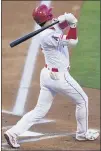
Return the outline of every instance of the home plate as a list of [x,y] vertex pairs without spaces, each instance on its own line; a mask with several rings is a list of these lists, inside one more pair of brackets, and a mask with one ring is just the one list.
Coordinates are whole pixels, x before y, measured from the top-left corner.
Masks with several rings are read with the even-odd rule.
[[22,137],[27,137],[30,136],[28,137],[33,136],[41,136],[45,134],[35,132],[27,131],[25,132],[19,136]]

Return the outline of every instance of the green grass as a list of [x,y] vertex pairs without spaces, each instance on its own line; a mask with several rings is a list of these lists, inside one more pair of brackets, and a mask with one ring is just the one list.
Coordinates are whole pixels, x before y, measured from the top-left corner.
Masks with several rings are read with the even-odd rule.
[[85,1],[81,10],[79,22],[78,27],[78,34],[79,42],[77,46],[72,50],[71,65],[71,75],[83,86],[87,87],[96,88],[100,89],[100,2],[98,1]]

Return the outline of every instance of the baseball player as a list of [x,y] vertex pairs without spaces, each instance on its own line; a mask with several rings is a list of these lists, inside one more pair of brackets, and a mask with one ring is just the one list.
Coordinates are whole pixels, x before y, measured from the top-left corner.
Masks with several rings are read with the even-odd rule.
[[[36,22],[36,23],[42,27],[46,26],[57,20],[60,22],[51,28],[46,29],[46,30],[40,33],[40,42],[41,48],[45,58],[45,65],[43,69],[41,70],[40,79],[40,86],[41,88],[37,104],[35,108],[26,114],[18,121],[16,125],[15,125],[10,129],[5,132],[4,135],[8,143],[11,147],[16,148],[20,147],[20,146],[17,141],[17,137],[29,129],[35,123],[44,117],[47,113],[48,112],[57,93],[63,94],[72,98],[73,101],[76,105],[76,109],[75,113],[77,124],[76,139],[79,141],[90,140],[94,140],[98,138],[99,134],[99,132],[95,130],[89,130],[88,127],[88,97],[80,86],[73,78],[70,74],[69,71],[70,66],[69,57],[69,52],[68,48],[71,47],[75,46],[78,42],[77,27],[77,23],[78,21],[74,15],[70,13],[66,13],[60,16],[56,19],[53,18],[52,9],[53,8],[49,8],[45,5],[41,5],[35,9],[34,10],[32,14],[33,18]],[[68,31],[66,35],[63,34],[64,29],[68,29]]]

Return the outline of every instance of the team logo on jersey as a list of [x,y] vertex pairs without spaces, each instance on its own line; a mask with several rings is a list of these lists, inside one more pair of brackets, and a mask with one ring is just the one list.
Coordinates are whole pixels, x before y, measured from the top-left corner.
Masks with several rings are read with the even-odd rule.
[[53,36],[51,37],[57,41],[59,41],[59,37]]

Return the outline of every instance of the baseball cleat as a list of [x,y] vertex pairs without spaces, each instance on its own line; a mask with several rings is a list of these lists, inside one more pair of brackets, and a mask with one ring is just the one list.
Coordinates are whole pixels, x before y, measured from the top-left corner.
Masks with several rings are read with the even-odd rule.
[[11,133],[6,132],[5,131],[4,136],[8,144],[13,148],[19,148],[20,146],[17,141],[17,137],[10,134]]
[[87,133],[83,136],[76,136],[76,140],[81,141],[85,141],[90,140],[91,141],[95,140],[99,137],[99,133],[98,130],[89,129]]

